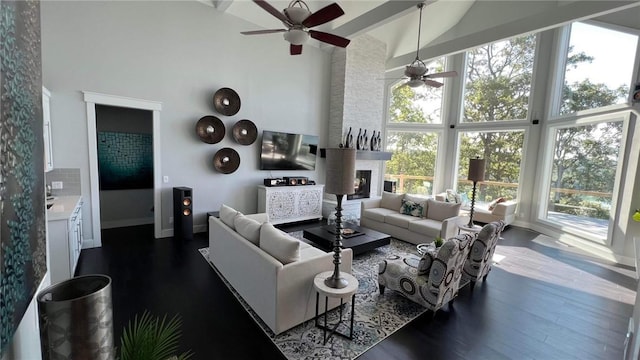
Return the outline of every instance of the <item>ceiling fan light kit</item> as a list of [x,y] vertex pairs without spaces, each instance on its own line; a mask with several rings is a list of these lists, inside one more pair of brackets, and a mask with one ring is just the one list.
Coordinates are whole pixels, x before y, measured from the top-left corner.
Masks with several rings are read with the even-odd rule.
[[280,20],[285,25],[286,29],[274,29],[250,31],[240,32],[244,35],[256,35],[283,32],[284,39],[290,43],[290,55],[298,55],[302,53],[302,46],[308,41],[309,37],[339,47],[346,47],[350,42],[350,40],[336,35],[320,31],[311,30],[312,27],[318,26],[331,21],[343,15],[344,11],[337,3],[333,3],[313,13],[309,9],[306,3],[301,0],[295,0],[290,2],[287,8],[281,12],[268,3],[264,0],[253,0],[256,4],[269,13]]

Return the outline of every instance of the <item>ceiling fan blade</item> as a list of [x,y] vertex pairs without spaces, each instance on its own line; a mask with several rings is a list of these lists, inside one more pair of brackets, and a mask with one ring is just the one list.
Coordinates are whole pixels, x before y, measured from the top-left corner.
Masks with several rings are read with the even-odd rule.
[[323,24],[333,20],[345,14],[342,9],[337,3],[333,3],[317,11],[306,18],[302,23],[303,26],[309,28]]
[[264,0],[253,0],[255,3],[266,11],[280,20],[284,23],[290,25],[292,25],[290,21],[286,16]]
[[251,35],[266,34],[284,32],[289,31],[286,29],[271,29],[269,30],[265,30],[247,31],[241,32],[241,34],[246,35]]
[[425,78],[438,78],[453,77],[458,76],[458,75],[457,71],[446,71],[448,72],[444,72],[429,74],[425,75]]
[[435,88],[439,88],[439,87],[443,86],[443,83],[438,82],[433,80],[427,79],[425,79],[424,82],[425,84]]
[[290,47],[290,55],[300,55],[302,52],[303,45],[297,45],[291,44]]
[[344,48],[350,43],[350,40],[339,36],[323,32],[313,30],[309,30],[309,35],[313,38],[320,41]]

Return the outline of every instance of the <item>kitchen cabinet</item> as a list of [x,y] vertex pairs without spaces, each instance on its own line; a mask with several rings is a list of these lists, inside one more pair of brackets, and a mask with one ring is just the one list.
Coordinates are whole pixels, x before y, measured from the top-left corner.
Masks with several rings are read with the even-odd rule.
[[53,199],[53,204],[47,212],[48,218],[48,226],[49,252],[50,260],[49,264],[50,268],[52,284],[68,279],[74,276],[83,243],[82,212],[82,208],[83,202],[81,196],[61,196]]
[[42,101],[43,119],[44,161],[44,171],[47,172],[53,170],[52,142],[51,135],[51,127],[50,104],[51,93],[44,87],[42,89]]

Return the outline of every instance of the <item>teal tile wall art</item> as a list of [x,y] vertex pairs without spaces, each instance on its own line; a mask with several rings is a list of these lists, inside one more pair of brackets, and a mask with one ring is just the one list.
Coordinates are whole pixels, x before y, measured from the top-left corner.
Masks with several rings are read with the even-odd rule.
[[0,357],[4,356],[14,333],[46,272],[43,140],[41,52],[40,37],[40,5],[38,1],[0,1],[0,50],[1,54],[0,73],[0,267]]
[[152,134],[115,132],[97,132],[99,176],[100,190],[114,190],[137,189],[153,188],[153,141]]

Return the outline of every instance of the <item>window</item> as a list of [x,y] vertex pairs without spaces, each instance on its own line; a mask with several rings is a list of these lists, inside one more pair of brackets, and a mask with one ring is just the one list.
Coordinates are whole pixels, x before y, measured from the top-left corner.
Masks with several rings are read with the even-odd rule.
[[463,122],[483,122],[526,119],[529,100],[536,43],[536,35],[518,37],[486,45],[467,52],[467,68],[464,98]]
[[547,219],[560,225],[577,228],[603,238],[607,237],[609,219],[611,215],[612,197],[615,182],[619,151],[622,144],[622,121],[611,121],[586,125],[557,128],[552,131],[551,145],[553,149],[550,178],[548,188],[548,201],[546,215]]
[[467,194],[469,200],[472,196],[472,181],[468,180],[469,159],[479,157],[485,159],[485,181],[478,184],[476,194],[476,203],[488,203],[500,197],[507,199],[517,199],[524,140],[524,130],[503,131],[464,132],[459,135],[459,153],[457,189],[459,193]]
[[[430,86],[422,86],[414,88],[405,85],[406,79],[393,86],[391,92],[392,96],[391,100],[389,122],[394,123],[440,124],[442,123],[441,114],[443,91],[443,87],[437,88]],[[438,72],[444,70],[444,58],[428,63],[429,73]]]
[[570,41],[567,54],[560,114],[568,114],[582,110],[593,109],[609,105],[625,103],[629,94],[636,51],[638,36],[583,23],[577,22],[571,25]]
[[393,153],[391,160],[387,161],[385,179],[396,181],[397,191],[401,193],[426,194],[431,194],[433,190],[433,183],[439,138],[439,133],[429,132],[387,131],[387,135],[386,150]]

